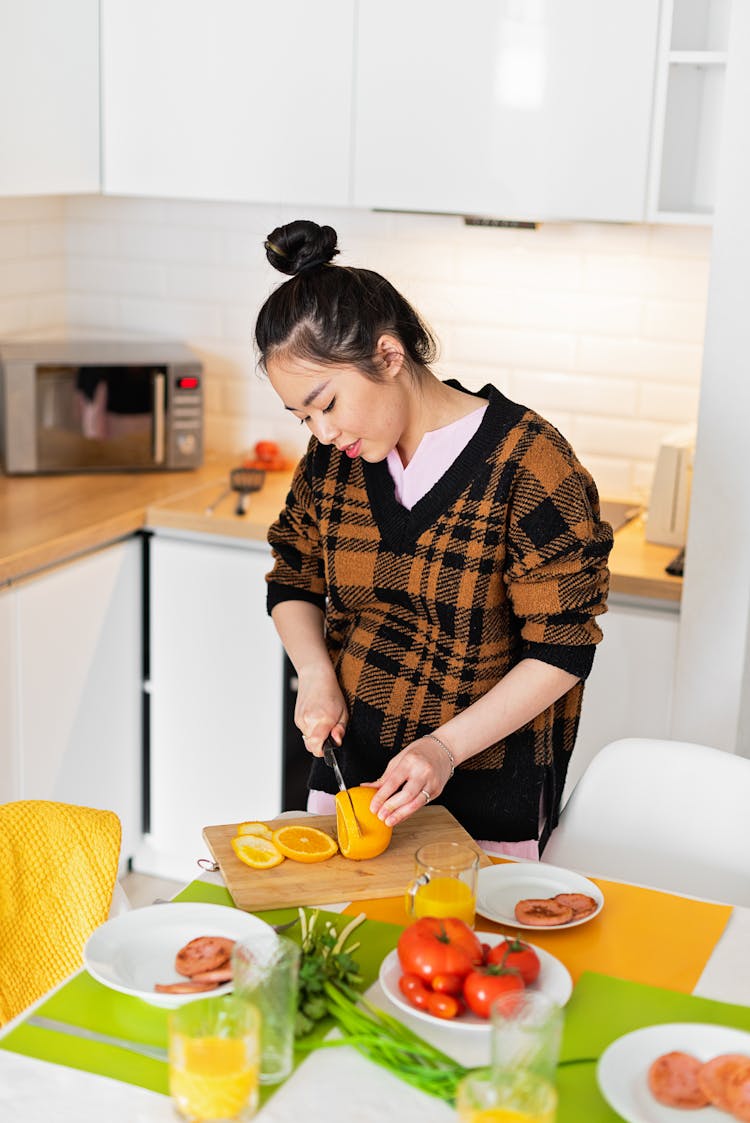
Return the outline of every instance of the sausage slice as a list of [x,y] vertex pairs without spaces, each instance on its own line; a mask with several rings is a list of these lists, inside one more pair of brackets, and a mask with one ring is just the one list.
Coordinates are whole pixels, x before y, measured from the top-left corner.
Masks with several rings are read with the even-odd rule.
[[516,919],[523,924],[538,926],[547,926],[565,924],[574,919],[574,912],[572,907],[562,903],[554,897],[544,899],[522,899],[516,903],[514,911]]
[[744,1064],[735,1066],[726,1078],[725,1093],[728,1107],[735,1119],[739,1120],[743,1123],[750,1123],[750,1058],[745,1058]]
[[177,952],[175,963],[176,971],[183,976],[190,977],[222,966],[230,959],[235,940],[218,936],[200,936],[192,940]]
[[556,895],[555,900],[573,909],[574,919],[580,919],[596,911],[598,904],[596,900],[590,896],[582,893],[561,893]]
[[155,984],[154,991],[158,993],[171,994],[184,994],[197,993],[216,989],[218,984],[214,982],[199,982],[191,979],[186,981],[170,984]]
[[651,1065],[648,1072],[648,1084],[651,1092],[657,1101],[667,1106],[685,1108],[702,1108],[710,1102],[708,1097],[701,1089],[698,1082],[698,1077],[702,1064],[697,1058],[684,1052],[676,1051],[660,1055]]
[[713,1105],[724,1111],[730,1111],[727,1095],[727,1083],[730,1077],[737,1069],[750,1064],[750,1056],[738,1054],[723,1054],[715,1057],[703,1064],[698,1074],[698,1084]]

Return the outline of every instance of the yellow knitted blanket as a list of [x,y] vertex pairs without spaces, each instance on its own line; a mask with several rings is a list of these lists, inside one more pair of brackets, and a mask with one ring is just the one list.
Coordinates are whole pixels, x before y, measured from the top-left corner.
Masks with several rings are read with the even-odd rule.
[[0,805],[0,1026],[82,965],[82,950],[88,936],[107,919],[117,875],[122,828],[116,813],[48,801],[22,801]]

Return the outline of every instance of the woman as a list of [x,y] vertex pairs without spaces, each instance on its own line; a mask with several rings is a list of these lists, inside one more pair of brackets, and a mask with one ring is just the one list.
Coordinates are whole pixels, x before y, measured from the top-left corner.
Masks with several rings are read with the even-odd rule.
[[[583,686],[601,633],[594,617],[605,611],[612,529],[600,520],[596,486],[558,431],[531,410],[510,401],[491,385],[474,395],[454,381],[440,381],[429,368],[436,352],[433,337],[407,301],[377,272],[333,265],[337,238],[332,228],[301,220],[274,230],[264,244],[269,262],[291,278],[269,295],[258,316],[255,335],[261,363],[282,403],[313,435],[296,471],[284,509],[268,534],[276,562],[268,578],[268,608],[300,681],[295,717],[311,756],[321,758],[324,738],[333,736],[347,784],[373,783],[372,809],[389,825],[397,824],[432,800],[443,803],[475,838],[501,851],[535,857],[555,824],[580,711]],[[310,771],[310,810],[329,810],[336,787],[330,770],[317,758]]]

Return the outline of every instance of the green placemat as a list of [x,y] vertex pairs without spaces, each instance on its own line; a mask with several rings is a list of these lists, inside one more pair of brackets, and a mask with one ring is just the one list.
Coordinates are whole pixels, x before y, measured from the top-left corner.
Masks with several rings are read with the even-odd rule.
[[[109,989],[83,971],[71,979],[35,1011],[45,1016],[130,1040],[167,1047],[167,1010]],[[0,1048],[120,1080],[164,1094],[168,1093],[167,1064],[113,1047],[22,1024],[0,1040]],[[366,989],[376,980],[381,961],[396,945],[401,930],[398,926],[377,921],[365,921],[356,931],[360,945],[355,954],[363,979],[362,990]],[[224,887],[196,881],[175,897],[175,901],[212,903],[234,907],[231,896]],[[278,924],[297,917],[297,909],[284,908],[256,914],[269,923]],[[339,932],[351,920],[351,916],[321,910],[321,916],[331,921]],[[305,1040],[309,1043],[325,1035],[333,1023],[327,1019]],[[300,932],[298,925],[284,934],[299,942]],[[275,1088],[262,1088],[261,1101],[272,1095]],[[298,1064],[307,1053],[300,1051],[295,1059]]]
[[[558,1080],[560,1099],[557,1123],[618,1123],[622,1118],[609,1107],[599,1091],[596,1079],[596,1061],[611,1042],[632,1031],[650,1025],[677,1022],[695,1022],[717,1024],[750,1031],[750,1008],[716,1001],[589,972],[581,975],[565,1012],[565,1023]],[[593,1058],[591,1063],[570,1063],[586,1058]]]

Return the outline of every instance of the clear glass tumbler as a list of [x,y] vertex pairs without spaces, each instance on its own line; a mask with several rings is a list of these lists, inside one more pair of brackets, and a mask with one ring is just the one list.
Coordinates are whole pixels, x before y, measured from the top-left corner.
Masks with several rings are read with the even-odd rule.
[[297,944],[285,937],[269,932],[236,943],[232,956],[234,993],[257,1007],[260,1017],[260,1084],[275,1084],[285,1079],[293,1069],[294,1033],[297,1005],[299,968],[301,949]]
[[502,995],[491,1006],[491,1065],[495,1073],[526,1071],[541,1077],[551,1084],[555,1084],[562,1032],[563,1016],[561,1007],[541,991],[526,990]]
[[194,1000],[171,1011],[168,1022],[169,1061],[169,1089],[179,1116],[191,1123],[239,1123],[252,1117],[258,1105],[259,1016],[255,1007],[232,995]]
[[471,1071],[460,1083],[457,1090],[456,1108],[461,1123],[555,1123],[557,1103],[556,1089],[545,1078],[521,1069],[515,1073],[497,1072],[489,1068]]

